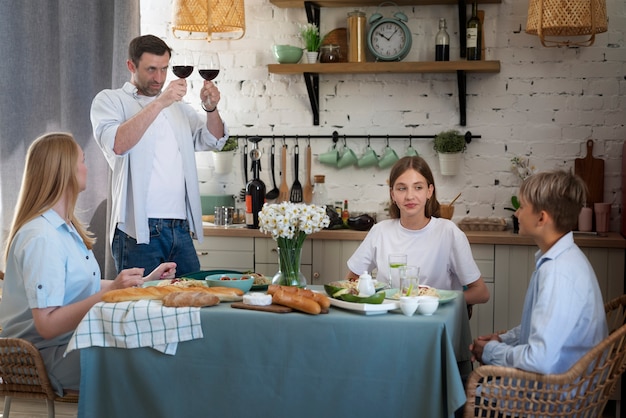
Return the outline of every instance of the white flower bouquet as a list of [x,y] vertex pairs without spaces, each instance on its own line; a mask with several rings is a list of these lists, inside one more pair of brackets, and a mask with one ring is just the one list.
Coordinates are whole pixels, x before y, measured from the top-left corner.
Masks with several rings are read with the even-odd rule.
[[301,249],[307,235],[317,232],[328,226],[331,223],[324,206],[309,205],[301,203],[282,202],[278,204],[265,204],[259,214],[259,231],[266,233],[270,233],[272,237],[278,244],[279,258],[279,271],[274,277],[272,283],[277,284],[304,287],[306,284],[306,280],[300,271],[300,263]]
[[319,50],[321,43],[321,39],[319,29],[316,24],[308,23],[301,26],[300,30],[300,34],[305,44],[306,50],[310,52],[315,52]]

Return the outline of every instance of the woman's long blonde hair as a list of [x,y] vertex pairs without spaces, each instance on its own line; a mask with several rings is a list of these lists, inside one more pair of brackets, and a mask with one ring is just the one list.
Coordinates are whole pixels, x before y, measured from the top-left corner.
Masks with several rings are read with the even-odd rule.
[[5,249],[5,260],[7,259],[10,247],[17,232],[24,224],[41,215],[52,207],[63,197],[68,197],[68,220],[71,221],[87,247],[92,249],[96,239],[75,216],[74,211],[77,199],[80,192],[76,175],[79,152],[79,148],[72,135],[68,133],[48,133],[38,138],[30,145],[27,154],[21,189]]

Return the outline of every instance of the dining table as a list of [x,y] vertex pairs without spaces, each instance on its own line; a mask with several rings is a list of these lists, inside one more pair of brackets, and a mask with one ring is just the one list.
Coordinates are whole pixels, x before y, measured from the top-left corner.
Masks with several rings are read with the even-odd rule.
[[[233,308],[229,303],[198,309],[201,332],[174,345],[172,350],[151,347],[149,342],[132,346],[111,346],[92,323],[79,328],[87,338],[80,348],[81,376],[78,418],[160,417],[395,417],[451,417],[466,402],[462,374],[471,366],[469,347],[471,338],[466,304],[461,291],[456,296],[441,304],[433,315],[404,316],[398,308],[374,312],[340,308],[332,305],[327,313],[312,315],[298,312],[278,313]],[[93,307],[95,317],[118,304],[100,302]],[[308,286],[314,290],[323,291],[322,286]]]

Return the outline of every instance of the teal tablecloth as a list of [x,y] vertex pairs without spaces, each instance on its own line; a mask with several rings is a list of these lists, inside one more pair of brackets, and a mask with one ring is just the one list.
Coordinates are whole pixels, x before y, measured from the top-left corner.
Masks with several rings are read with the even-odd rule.
[[406,317],[399,313],[368,316],[331,307],[330,313],[314,316],[298,313],[280,314],[234,309],[226,303],[200,310],[204,339],[179,343],[175,356],[165,355],[150,348],[127,349],[92,347],[81,350],[81,384],[78,416],[111,418],[206,417],[300,417],[370,417],[374,418],[401,417],[452,417],[455,410],[466,402],[457,362],[469,360],[468,346],[471,340],[465,303],[460,293],[455,300],[441,306],[433,316]]

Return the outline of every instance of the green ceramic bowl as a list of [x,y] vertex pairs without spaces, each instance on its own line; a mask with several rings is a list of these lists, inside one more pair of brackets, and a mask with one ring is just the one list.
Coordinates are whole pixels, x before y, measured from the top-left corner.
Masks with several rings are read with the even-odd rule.
[[277,61],[282,64],[294,64],[299,62],[303,54],[303,50],[302,48],[289,45],[273,45],[273,51],[274,55]]

